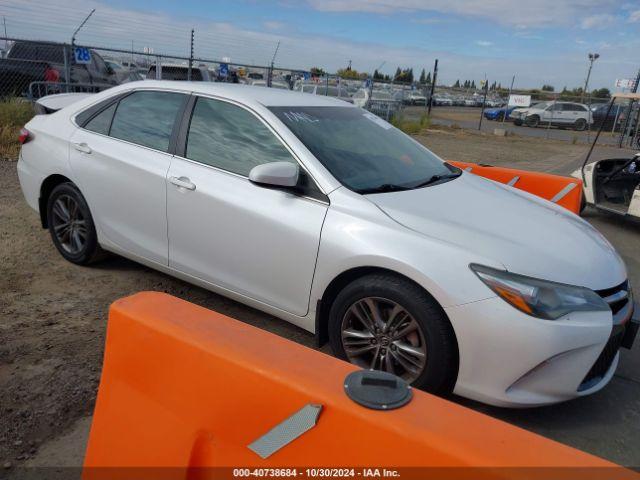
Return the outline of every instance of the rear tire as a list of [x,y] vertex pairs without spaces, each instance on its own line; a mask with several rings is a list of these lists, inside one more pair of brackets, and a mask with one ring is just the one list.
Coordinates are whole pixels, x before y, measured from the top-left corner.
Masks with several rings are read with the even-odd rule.
[[[449,393],[453,388],[457,376],[458,358],[457,344],[451,324],[439,304],[430,295],[417,285],[402,277],[390,274],[372,274],[358,279],[346,286],[338,295],[332,305],[329,314],[329,339],[334,355],[362,367],[388,371],[402,377],[416,387],[436,393]],[[375,317],[381,320],[376,331]]]
[[522,120],[518,119],[515,119],[517,120],[513,120],[515,121],[513,122],[515,126],[522,126],[523,124]]
[[83,196],[76,186],[70,182],[66,182],[54,187],[47,201],[47,223],[54,245],[63,257],[70,262],[79,265],[86,265],[102,258],[104,254],[98,243],[95,227],[89,208]]

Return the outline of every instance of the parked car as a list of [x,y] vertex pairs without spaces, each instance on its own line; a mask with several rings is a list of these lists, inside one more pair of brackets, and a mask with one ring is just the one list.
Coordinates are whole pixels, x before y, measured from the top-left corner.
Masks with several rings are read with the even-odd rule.
[[[115,74],[96,51],[90,49],[91,61],[87,64],[79,64],[72,62],[71,57],[66,60],[71,63],[69,67],[70,75],[68,80],[66,76],[64,49],[63,45],[34,43],[18,41],[14,43],[7,54],[6,58],[0,59],[0,96],[27,95],[30,83],[38,81],[43,82],[65,82],[88,85],[105,86],[115,85],[119,83]],[[40,94],[36,91],[33,96],[41,96],[50,92]]]
[[560,102],[550,101],[538,103],[528,108],[519,108],[513,111],[511,115],[514,120],[514,124],[519,126],[524,124],[530,127],[536,127],[541,124],[562,127],[570,127],[579,131],[585,130],[593,120],[591,114],[587,105],[571,102]]
[[298,83],[295,88],[299,92],[323,96],[333,97],[351,103],[354,101],[349,94],[346,87],[338,85],[327,85],[323,81],[318,83]]
[[[593,120],[593,129],[599,129],[602,122],[604,121],[603,130],[612,130],[615,122],[615,130],[619,132],[625,123],[626,116],[628,115],[628,110],[626,105],[617,104],[611,109],[607,116],[608,104],[599,103],[597,104],[591,105],[591,109]],[[634,109],[631,113],[630,120],[630,125],[626,126],[632,130],[635,130],[635,120],[638,116],[637,109],[638,103],[634,103]]]
[[427,100],[425,96],[421,93],[416,91],[412,91],[406,98],[406,103],[410,105],[425,105]]
[[514,111],[516,107],[502,106],[504,107],[486,109],[484,112],[484,117],[489,120],[494,120],[499,121],[506,120],[510,120],[510,114]]
[[328,339],[335,355],[364,368],[388,370],[419,387],[436,392],[450,392],[495,405],[520,407],[553,403],[597,392],[611,380],[618,363],[618,336],[633,309],[624,263],[611,245],[588,223],[560,206],[510,187],[484,179],[450,165],[398,129],[370,113],[332,97],[229,84],[147,81],[122,85],[77,102],[50,115],[36,115],[21,132],[22,148],[18,164],[20,184],[28,204],[37,211],[59,253],[71,263],[86,265],[110,251],[217,292],[316,333],[320,342]]
[[109,68],[113,71],[118,83],[126,83],[126,82],[143,80],[144,78],[139,74],[137,70],[126,68],[118,62],[111,60],[105,60],[105,62]]
[[[161,64],[161,80],[188,80],[189,76],[189,69],[188,65],[174,64]],[[205,82],[214,81],[207,67],[203,66],[197,66],[193,65],[191,71],[191,81],[207,81]],[[156,79],[156,65],[149,66],[149,69],[146,78],[151,79]]]
[[[289,86],[287,83],[279,81],[272,81],[271,84],[271,88],[275,88],[279,89],[290,90]],[[255,81],[251,81],[250,85],[253,86],[257,86],[266,87],[267,85],[267,81],[265,80],[253,80]]]

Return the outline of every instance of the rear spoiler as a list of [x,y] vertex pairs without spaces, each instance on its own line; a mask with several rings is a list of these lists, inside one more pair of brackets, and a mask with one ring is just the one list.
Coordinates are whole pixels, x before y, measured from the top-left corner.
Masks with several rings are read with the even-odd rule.
[[40,98],[35,102],[34,107],[37,114],[52,114],[64,108],[93,94],[91,93],[62,93],[58,94],[48,95]]

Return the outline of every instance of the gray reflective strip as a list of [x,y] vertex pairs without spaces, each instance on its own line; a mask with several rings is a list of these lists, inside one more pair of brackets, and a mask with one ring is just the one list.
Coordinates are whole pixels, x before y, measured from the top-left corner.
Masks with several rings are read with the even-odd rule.
[[469,167],[465,168],[466,173],[467,172],[471,172],[472,171],[472,167]]
[[551,202],[556,203],[562,199],[565,196],[572,190],[576,187],[576,183],[571,183],[567,185],[550,200]]
[[267,433],[250,444],[248,448],[258,454],[261,458],[265,459],[315,426],[319,415],[322,409],[322,405],[309,404],[273,428]]
[[520,178],[519,176],[514,176],[506,185],[513,186],[518,182]]

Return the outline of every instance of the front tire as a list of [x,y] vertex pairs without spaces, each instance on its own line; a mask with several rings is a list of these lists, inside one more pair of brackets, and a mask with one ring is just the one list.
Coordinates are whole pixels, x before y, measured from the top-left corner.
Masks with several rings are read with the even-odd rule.
[[48,226],[54,245],[63,257],[70,262],[79,265],[86,265],[95,261],[102,257],[103,252],[98,243],[95,227],[89,208],[82,194],[73,183],[67,182],[56,186],[51,193],[47,202],[47,218]]
[[329,312],[329,340],[335,356],[364,368],[382,370],[398,375],[416,387],[436,393],[449,393],[453,388],[457,374],[458,351],[454,333],[447,317],[435,299],[417,285],[399,276],[388,274],[376,274],[359,278],[348,285],[338,294]]
[[583,131],[587,128],[587,124],[586,120],[582,119],[577,119],[574,125],[574,129],[577,131]]
[[536,128],[539,125],[540,121],[540,117],[536,115],[532,115],[532,116],[526,118],[525,122],[528,127]]

